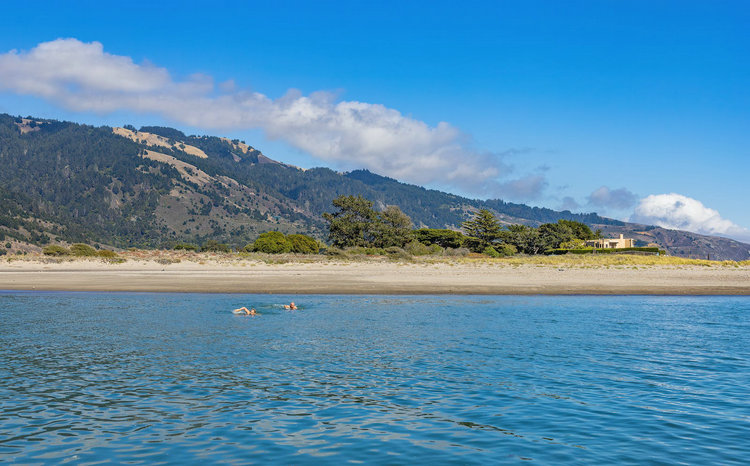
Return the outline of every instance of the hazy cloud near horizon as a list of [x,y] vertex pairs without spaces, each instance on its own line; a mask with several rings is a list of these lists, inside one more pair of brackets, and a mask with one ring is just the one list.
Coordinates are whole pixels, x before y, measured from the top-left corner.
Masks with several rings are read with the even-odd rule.
[[281,140],[341,169],[366,168],[378,173],[413,183],[451,186],[478,195],[493,196],[502,195],[515,200],[538,199],[548,185],[543,174],[507,179],[513,169],[505,163],[503,154],[484,152],[471,148],[470,138],[445,121],[432,126],[382,105],[355,101],[338,101],[333,93],[317,92],[306,96],[292,89],[282,98],[272,99],[261,93],[237,89],[232,81],[216,85],[210,76],[196,74],[183,81],[174,81],[167,69],[148,64],[136,64],[130,57],[107,54],[99,42],[84,43],[76,39],[59,39],[39,44],[29,51],[0,53],[0,89],[43,98],[69,110],[107,113],[122,110],[159,115],[169,120],[198,128],[220,130],[262,129],[269,138]]
[[715,235],[726,236],[746,242],[750,242],[750,230],[743,228],[724,218],[715,210],[705,206],[698,200],[682,195],[674,193],[650,195],[640,201],[630,219],[632,222],[657,225],[665,228],[685,230],[708,235]]
[[637,196],[626,188],[612,189],[606,186],[602,186],[590,194],[587,199],[589,206],[608,208],[610,209],[621,210],[628,209],[634,206],[638,200],[638,196]]

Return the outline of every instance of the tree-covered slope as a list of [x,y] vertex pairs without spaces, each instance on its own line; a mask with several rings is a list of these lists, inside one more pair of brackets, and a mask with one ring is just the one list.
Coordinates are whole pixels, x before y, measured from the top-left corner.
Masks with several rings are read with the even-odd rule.
[[[240,248],[265,231],[302,232],[324,239],[327,233],[321,214],[331,210],[331,202],[340,195],[363,195],[381,211],[388,205],[398,205],[413,221],[416,227],[457,228],[478,209],[491,209],[504,224],[522,223],[535,226],[560,219],[580,221],[607,231],[637,232],[633,225],[591,214],[577,214],[495,200],[476,200],[408,184],[363,170],[339,173],[327,168],[302,169],[274,161],[242,141],[210,136],[193,136],[168,127],[119,128],[95,127],[60,121],[0,115],[0,226],[0,237],[41,245],[51,241],[99,243],[119,247],[167,247],[178,242],[202,243],[210,238]],[[747,246],[727,239],[701,239],[688,254],[746,260],[750,255]],[[671,252],[687,251],[685,243],[688,233],[678,232],[658,237],[680,246]]]

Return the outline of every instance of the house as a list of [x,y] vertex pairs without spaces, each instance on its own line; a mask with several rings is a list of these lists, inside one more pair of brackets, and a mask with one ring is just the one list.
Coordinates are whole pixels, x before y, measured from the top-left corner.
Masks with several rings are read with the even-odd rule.
[[624,234],[620,234],[618,238],[607,238],[591,240],[586,241],[586,247],[603,248],[607,249],[612,248],[629,248],[634,247],[634,240],[630,238],[624,238]]

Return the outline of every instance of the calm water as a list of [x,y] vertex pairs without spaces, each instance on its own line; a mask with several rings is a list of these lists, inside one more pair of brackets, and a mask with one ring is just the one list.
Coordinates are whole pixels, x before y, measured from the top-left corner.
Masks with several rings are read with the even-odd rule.
[[[0,292],[0,460],[22,463],[199,463],[474,463],[535,461],[541,463],[742,463],[750,461],[750,297],[392,297]],[[262,317],[233,316],[229,310],[242,305],[256,306]],[[276,305],[294,299],[303,309],[289,313]]]

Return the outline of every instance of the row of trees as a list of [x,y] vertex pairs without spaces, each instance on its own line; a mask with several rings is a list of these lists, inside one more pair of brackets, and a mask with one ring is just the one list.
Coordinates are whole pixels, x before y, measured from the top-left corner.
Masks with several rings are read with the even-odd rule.
[[545,223],[536,228],[530,226],[516,224],[503,227],[495,216],[489,210],[480,210],[473,218],[463,224],[463,229],[469,237],[478,239],[480,248],[511,246],[518,252],[529,254],[539,254],[552,249],[565,248],[569,249],[582,247],[587,240],[601,237],[601,230],[594,232],[586,225],[580,222],[568,220],[559,220],[555,223]]
[[413,230],[411,219],[396,206],[389,206],[381,211],[374,211],[372,202],[360,196],[340,196],[333,201],[336,212],[323,214],[329,226],[329,240],[335,247],[373,247],[377,248],[402,247],[414,241],[427,245],[437,245],[443,248],[464,248],[491,255],[512,255],[518,252],[529,254],[539,254],[552,249],[582,247],[586,240],[602,236],[600,231],[594,232],[586,225],[578,221],[560,220],[556,223],[545,223],[536,228],[524,225],[514,225],[502,226],[499,220],[488,209],[479,210],[472,219],[462,223],[463,232],[444,229],[424,229]]
[[[335,248],[395,248],[402,253],[404,248],[414,254],[429,254],[444,250],[465,248],[471,251],[494,256],[508,256],[518,253],[539,254],[552,249],[582,247],[585,241],[602,236],[600,231],[594,232],[584,223],[566,220],[543,224],[536,228],[524,225],[504,225],[488,210],[481,210],[462,225],[463,232],[446,229],[423,228],[414,230],[411,219],[396,206],[389,206],[381,211],[374,210],[372,202],[360,196],[340,196],[333,201],[336,212],[323,215],[329,226],[329,240]],[[299,234],[286,235],[278,231],[271,231],[262,234],[253,242],[246,245],[242,250],[247,252],[314,254],[320,251],[320,243],[310,236]],[[74,244],[70,249],[55,245],[45,248],[44,253],[48,255],[63,255],[92,256],[112,253],[108,251],[98,251],[84,244]],[[208,239],[202,246],[185,243],[174,245],[175,250],[210,252],[232,252],[227,244]]]

